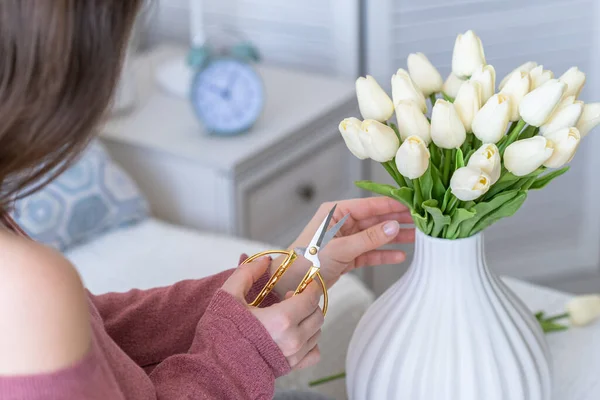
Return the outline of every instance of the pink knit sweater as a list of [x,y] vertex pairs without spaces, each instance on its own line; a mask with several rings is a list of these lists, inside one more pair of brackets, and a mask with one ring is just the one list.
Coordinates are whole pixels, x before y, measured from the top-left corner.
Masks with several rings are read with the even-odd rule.
[[[114,293],[98,296],[88,294],[93,336],[92,345],[85,357],[75,364],[62,370],[46,374],[0,378],[0,400],[88,400],[214,399],[225,400],[258,399],[271,400],[274,393],[274,382],[276,378],[289,372],[289,364],[264,327],[246,308],[227,293],[219,289],[233,271],[228,271],[204,279],[183,281],[172,286],[147,290],[132,290],[126,293]],[[255,286],[247,298],[254,297],[269,277],[264,276]],[[278,301],[273,294],[263,302],[267,305]]]

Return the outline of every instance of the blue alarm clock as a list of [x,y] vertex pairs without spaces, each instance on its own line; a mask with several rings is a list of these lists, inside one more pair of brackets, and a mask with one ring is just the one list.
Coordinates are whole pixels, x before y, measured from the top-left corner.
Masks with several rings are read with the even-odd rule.
[[192,49],[188,58],[188,62],[196,71],[192,80],[190,93],[192,105],[196,115],[209,133],[219,135],[234,135],[246,132],[251,128],[260,116],[265,102],[265,95],[262,79],[251,64],[259,59],[258,53],[254,47],[247,43],[240,43],[229,50],[224,54],[216,56],[207,45]]

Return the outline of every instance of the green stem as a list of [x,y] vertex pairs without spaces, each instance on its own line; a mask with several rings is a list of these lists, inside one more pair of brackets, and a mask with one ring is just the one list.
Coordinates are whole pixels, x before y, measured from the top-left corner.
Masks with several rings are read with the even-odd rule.
[[459,200],[453,195],[447,207],[446,215],[452,215],[454,211],[457,207]]
[[330,382],[335,380],[342,379],[346,377],[346,374],[347,373],[343,372],[341,373],[323,378],[309,382],[309,387],[313,387],[322,384]]
[[455,100],[446,94],[442,92],[442,95],[445,100],[451,103],[455,102],[453,101]]
[[525,120],[520,119],[515,127],[510,133],[505,141],[500,145],[499,150],[501,155],[503,155],[506,148],[515,141],[518,137],[521,131],[526,124]]
[[435,144],[434,142],[431,142],[429,146],[431,161],[435,166],[439,168],[440,167],[441,157],[439,149]]
[[452,159],[452,149],[444,149],[444,157],[443,178],[443,182],[446,187],[448,187],[449,181],[450,168]]
[[542,319],[547,322],[551,322],[569,317],[569,313],[562,313],[564,314],[560,314],[546,318]]
[[412,180],[414,186],[415,198],[415,208],[420,211],[421,210],[421,206],[423,202],[423,197],[420,183],[419,179],[416,179]]
[[385,162],[381,163],[388,173],[394,180],[399,186],[400,188],[406,186],[406,183],[403,176],[396,170],[395,166],[392,166],[393,161],[387,161],[389,162]]
[[437,98],[436,99],[436,95],[437,94],[433,93],[431,95],[430,93],[429,100],[430,98],[432,108],[433,108],[436,102]]

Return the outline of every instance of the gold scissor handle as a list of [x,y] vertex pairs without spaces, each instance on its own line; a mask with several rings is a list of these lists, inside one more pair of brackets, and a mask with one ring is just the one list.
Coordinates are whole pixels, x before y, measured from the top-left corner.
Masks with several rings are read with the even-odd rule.
[[306,274],[297,288],[294,294],[298,294],[303,292],[306,288],[314,279],[316,277],[322,289],[324,297],[324,302],[322,311],[325,316],[327,311],[328,305],[328,294],[326,286],[324,281],[319,271],[319,268],[312,266]]
[[[264,251],[253,255],[242,262],[241,265],[249,263],[261,257],[273,254],[287,255],[284,260],[254,300],[248,305],[256,307],[259,306],[266,297],[274,288],[277,283],[292,264],[297,258],[296,253],[292,250],[271,250],[269,251]],[[328,295],[326,286],[319,272],[319,269],[313,266],[309,270],[300,283],[295,292],[294,295],[303,292],[316,276],[322,289],[324,297],[323,314],[326,315],[328,304]]]

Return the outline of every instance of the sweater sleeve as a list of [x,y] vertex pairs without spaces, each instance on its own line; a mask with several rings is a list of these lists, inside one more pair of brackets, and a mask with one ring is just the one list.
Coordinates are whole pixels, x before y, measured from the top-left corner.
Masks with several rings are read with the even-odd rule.
[[199,322],[191,347],[187,353],[168,357],[155,368],[150,375],[156,389],[158,399],[211,399],[232,400],[243,399],[272,400],[274,393],[275,378],[290,372],[289,364],[262,324],[250,313],[248,309],[225,291],[218,290]]
[[142,374],[142,379],[149,380],[148,391],[143,391],[147,381],[130,381],[129,390],[125,391],[118,384],[101,354],[102,349],[94,344],[84,359],[65,369],[48,374],[12,377],[0,377],[0,397],[4,400],[57,400],[61,399],[114,400],[124,400],[128,398],[138,398],[162,400],[184,399],[229,400],[251,399],[256,400],[272,400],[274,392],[275,379],[289,372],[290,368],[286,359],[261,323],[251,314],[248,308],[224,291],[219,290],[213,297],[204,314],[198,323],[188,352],[168,357],[155,367],[149,376]]
[[[112,293],[91,297],[103,320],[107,332],[116,343],[141,367],[152,367],[171,355],[187,352],[194,339],[198,323],[205,312],[214,294],[234,271],[229,270],[212,276],[197,280],[186,280],[167,287],[156,288],[148,290],[132,290],[125,293]],[[269,278],[267,273],[257,281],[248,295],[248,299],[253,299],[266,283]],[[263,301],[263,307],[278,302],[276,294],[272,293]]]

